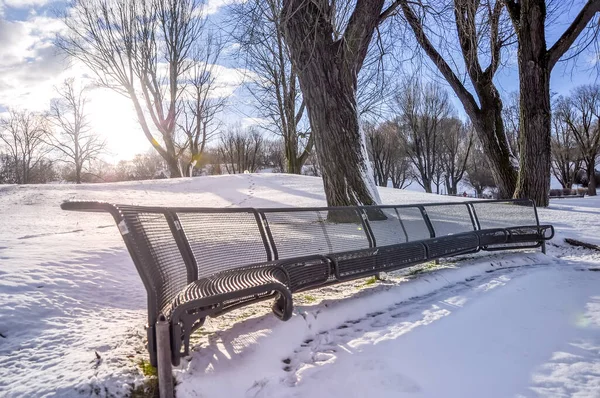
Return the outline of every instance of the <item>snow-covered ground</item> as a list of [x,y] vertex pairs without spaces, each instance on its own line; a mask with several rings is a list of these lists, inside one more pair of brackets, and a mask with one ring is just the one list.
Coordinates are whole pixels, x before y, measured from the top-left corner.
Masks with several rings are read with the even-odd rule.
[[[600,397],[600,271],[600,254],[563,244],[565,236],[600,245],[600,199],[587,198],[552,200],[550,208],[539,211],[542,222],[553,223],[558,230],[546,256],[537,251],[485,254],[444,262],[439,269],[393,275],[386,281],[372,284],[362,280],[295,295],[296,314],[289,322],[280,322],[270,314],[269,303],[247,307],[208,321],[205,328],[194,336],[194,352],[176,371],[178,397],[361,397],[365,396],[470,397]],[[145,292],[110,215],[62,212],[58,206],[65,199],[91,199],[136,204],[212,206],[312,206],[326,203],[319,178],[271,174],[249,175],[91,185],[0,186],[0,397],[68,396],[124,396],[143,379],[137,362],[147,357],[144,346]],[[379,190],[384,203],[406,203],[462,200],[455,198],[384,188]]]

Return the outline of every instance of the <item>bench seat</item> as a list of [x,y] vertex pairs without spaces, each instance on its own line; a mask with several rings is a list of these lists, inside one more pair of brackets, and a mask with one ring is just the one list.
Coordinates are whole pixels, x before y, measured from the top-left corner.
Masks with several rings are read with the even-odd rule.
[[284,321],[289,319],[292,315],[293,307],[291,292],[288,287],[288,276],[284,269],[278,266],[268,265],[260,265],[221,273],[197,280],[189,284],[174,298],[171,308],[171,313],[166,316],[171,324],[173,337],[172,342],[172,364],[178,364],[181,356],[189,355],[189,338],[191,333],[202,325],[207,316],[217,316],[242,306],[272,298],[276,300],[273,305],[273,312],[280,319]]

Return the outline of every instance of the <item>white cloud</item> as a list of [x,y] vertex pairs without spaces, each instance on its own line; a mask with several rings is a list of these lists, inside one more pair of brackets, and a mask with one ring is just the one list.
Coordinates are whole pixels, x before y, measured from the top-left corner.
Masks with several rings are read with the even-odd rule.
[[56,19],[45,17],[34,17],[24,21],[12,21],[0,20],[0,40],[3,44],[0,48],[0,104],[6,107],[25,108],[39,110],[47,107],[47,102],[52,95],[52,86],[65,76],[66,62],[51,43],[54,36],[62,27],[62,23]]
[[242,128],[246,128],[254,126],[262,126],[270,124],[269,120],[263,118],[255,117],[245,117],[240,120],[240,123],[242,127]]
[[217,13],[221,7],[232,4],[237,3],[241,3],[245,1],[246,0],[208,0],[205,10],[205,14],[209,15]]
[[[0,20],[0,97],[0,112],[5,108],[26,109],[34,111],[45,111],[49,109],[50,100],[56,96],[55,87],[60,85],[66,78],[74,77],[80,83],[91,82],[92,73],[82,64],[74,62],[70,65],[68,60],[53,46],[53,38],[65,27],[60,19],[29,14],[27,21],[14,21]],[[130,100],[106,89],[96,89],[89,92],[90,102],[88,107],[90,122],[99,133],[107,138],[112,155],[117,159],[126,159],[147,149],[148,143],[139,126]],[[227,97],[232,95],[248,76],[249,71],[217,65],[212,69],[217,78],[214,97]],[[232,115],[222,115],[228,119]]]
[[25,8],[33,6],[42,6],[47,4],[51,2],[53,0],[0,0],[0,5],[5,5],[10,7],[19,8]]

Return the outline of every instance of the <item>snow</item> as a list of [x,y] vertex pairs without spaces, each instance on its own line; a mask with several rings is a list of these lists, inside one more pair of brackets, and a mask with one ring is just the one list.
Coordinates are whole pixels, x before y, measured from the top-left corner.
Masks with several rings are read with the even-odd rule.
[[[206,327],[193,336],[194,353],[175,370],[178,397],[281,397],[328,396],[507,397],[600,397],[600,271],[600,254],[566,245],[565,236],[600,245],[600,198],[554,199],[548,209],[539,209],[541,222],[554,224],[558,232],[546,255],[533,251],[480,254],[445,262],[437,269],[422,268],[390,276],[386,281],[369,284],[362,280],[295,295],[296,313],[289,322],[280,322],[270,313],[269,302],[246,307],[207,322]],[[62,212],[58,206],[65,199],[103,200],[132,204],[222,207],[241,206],[272,207],[325,205],[320,178],[271,174],[244,175],[92,185],[66,185],[0,186],[0,397],[91,396],[123,396],[144,380],[137,363],[147,355],[144,346],[145,292],[110,215]],[[463,200],[456,198],[379,187],[382,203],[406,203]]]

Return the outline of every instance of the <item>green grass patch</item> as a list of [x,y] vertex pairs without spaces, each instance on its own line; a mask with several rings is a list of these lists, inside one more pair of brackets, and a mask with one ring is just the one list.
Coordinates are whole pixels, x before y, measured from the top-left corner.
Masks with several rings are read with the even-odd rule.
[[132,386],[130,392],[128,396],[132,398],[159,398],[158,378],[152,378],[144,381],[144,383],[136,387]]
[[377,282],[377,278],[374,276],[373,276],[369,278],[364,282],[363,286],[369,286],[373,285]]
[[150,362],[144,359],[141,359],[138,363],[138,365],[143,375],[147,377],[156,377],[158,376],[157,372],[157,368],[153,367],[150,363]]
[[412,276],[432,271],[440,267],[439,265],[434,262],[436,261],[432,261],[422,265],[422,266],[408,273],[407,275]]
[[300,299],[305,302],[309,304],[311,304],[317,301],[317,297],[313,295],[309,294],[305,294],[301,296],[300,295]]
[[158,378],[157,369],[150,364],[148,360],[142,359],[137,362],[137,364],[141,372],[145,377],[142,384],[136,386],[131,383],[129,394],[128,396],[132,398],[159,398]]

